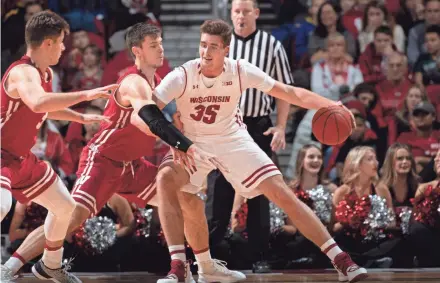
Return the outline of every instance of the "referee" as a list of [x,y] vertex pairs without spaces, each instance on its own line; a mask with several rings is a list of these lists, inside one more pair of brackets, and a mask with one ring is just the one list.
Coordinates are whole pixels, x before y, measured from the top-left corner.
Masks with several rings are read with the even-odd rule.
[[[257,0],[232,0],[231,16],[234,27],[230,48],[229,57],[233,59],[244,59],[258,67],[275,79],[287,84],[294,84],[286,53],[281,43],[268,33],[256,28],[256,21],[260,12]],[[272,158],[272,152],[285,147],[285,131],[290,105],[282,100],[276,100],[270,96],[255,89],[248,89],[242,95],[240,101],[240,107],[244,117],[244,121],[250,134],[254,140],[268,156]],[[230,219],[235,193],[231,184],[227,182],[223,175],[217,169],[208,176],[208,195],[206,211],[210,233],[210,244],[214,252],[220,250]],[[265,196],[259,196],[248,200],[248,212],[247,225],[249,248],[248,263],[253,263],[253,272],[258,273],[270,272],[270,267],[266,260],[266,256],[269,248],[270,225],[269,218],[269,202]],[[277,105],[277,123],[274,127],[269,115]]]

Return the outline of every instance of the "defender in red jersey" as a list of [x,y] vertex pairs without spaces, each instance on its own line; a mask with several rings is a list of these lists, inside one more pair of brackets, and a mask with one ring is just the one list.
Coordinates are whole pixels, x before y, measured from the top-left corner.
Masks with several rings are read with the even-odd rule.
[[[59,16],[51,12],[45,11],[34,15],[27,23],[25,31],[25,38],[27,46],[27,53],[19,60],[13,63],[8,69],[2,79],[1,100],[1,220],[5,217],[11,206],[12,196],[22,203],[33,201],[47,208],[49,212],[45,222],[45,232],[43,236],[46,240],[46,247],[41,261],[34,266],[33,271],[38,268],[42,277],[60,282],[80,282],[79,279],[61,269],[61,263],[63,251],[62,247],[68,224],[75,205],[74,200],[69,194],[67,189],[48,163],[39,160],[30,151],[36,140],[37,133],[45,118],[67,120],[85,123],[105,120],[105,116],[95,115],[83,115],[65,108],[80,102],[109,96],[109,92],[116,88],[116,85],[84,92],[70,93],[51,93],[52,73],[49,66],[57,64],[64,47],[63,42],[64,36],[69,30],[68,24]],[[2,266],[2,280],[8,280],[11,273],[7,266]]]
[[[77,173],[78,178],[71,194],[77,203],[67,231],[72,232],[85,221],[89,216],[97,214],[115,192],[142,207],[148,203],[154,204],[153,198],[156,193],[156,185],[155,178],[157,171],[157,167],[145,160],[143,156],[151,155],[157,138],[151,132],[149,127],[138,114],[141,107],[150,104],[154,104],[152,97],[153,89],[161,81],[155,74],[155,70],[162,65],[163,59],[162,39],[158,28],[144,23],[140,23],[133,26],[127,34],[127,45],[136,58],[135,65],[128,69],[118,81],[119,87],[114,95],[110,97],[104,112],[109,121],[101,123],[99,131],[89,142],[82,152]],[[42,252],[44,243],[42,226],[32,232],[32,237],[27,237],[16,253],[16,257],[20,257],[23,262],[30,260]],[[215,158],[215,155],[207,154],[195,147],[191,147],[191,153],[199,158]],[[14,265],[13,272],[17,272],[21,265]],[[192,282],[192,276],[187,276],[188,282]]]

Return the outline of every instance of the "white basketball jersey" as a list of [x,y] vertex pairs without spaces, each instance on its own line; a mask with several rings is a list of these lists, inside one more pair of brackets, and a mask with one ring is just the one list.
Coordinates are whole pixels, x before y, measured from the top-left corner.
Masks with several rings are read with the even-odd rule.
[[202,79],[200,64],[200,59],[190,60],[182,66],[185,71],[187,79],[185,89],[182,95],[176,99],[177,107],[181,114],[181,121],[183,122],[185,135],[193,137],[220,136],[224,136],[229,135],[237,131],[240,127],[244,127],[242,120],[242,115],[238,106],[240,97],[242,93],[239,66],[239,61],[227,58],[226,57],[223,72],[217,79],[211,88],[206,87]]

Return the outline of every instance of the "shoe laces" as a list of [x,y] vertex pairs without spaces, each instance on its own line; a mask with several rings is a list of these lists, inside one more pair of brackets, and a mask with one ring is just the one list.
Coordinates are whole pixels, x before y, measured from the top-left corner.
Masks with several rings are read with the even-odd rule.
[[227,274],[231,274],[231,271],[226,267],[227,263],[227,262],[220,260],[216,259],[212,259],[212,263],[215,269],[223,273]]

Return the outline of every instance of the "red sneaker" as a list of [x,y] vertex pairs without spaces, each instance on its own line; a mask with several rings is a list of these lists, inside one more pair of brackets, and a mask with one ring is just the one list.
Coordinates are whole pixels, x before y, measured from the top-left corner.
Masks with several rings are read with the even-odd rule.
[[337,255],[335,259],[332,263],[335,268],[338,272],[339,277],[339,281],[344,282],[348,281],[351,283],[360,281],[368,277],[367,270],[364,268],[358,266],[351,258],[347,253],[344,252]]
[[190,270],[189,264],[187,261],[186,263],[180,260],[172,260],[171,263],[171,269],[166,277],[158,280],[157,283],[196,283],[192,276],[192,274]]

